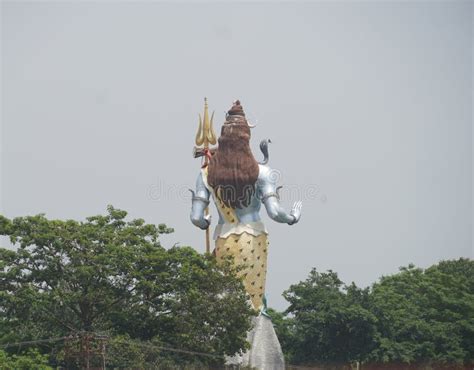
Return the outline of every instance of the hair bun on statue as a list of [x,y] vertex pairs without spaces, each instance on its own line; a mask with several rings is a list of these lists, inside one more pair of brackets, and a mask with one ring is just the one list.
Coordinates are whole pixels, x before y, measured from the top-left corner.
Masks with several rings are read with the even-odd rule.
[[245,112],[244,114],[243,108],[239,100],[236,100],[231,108],[228,112],[228,115],[233,116],[240,116],[245,117]]

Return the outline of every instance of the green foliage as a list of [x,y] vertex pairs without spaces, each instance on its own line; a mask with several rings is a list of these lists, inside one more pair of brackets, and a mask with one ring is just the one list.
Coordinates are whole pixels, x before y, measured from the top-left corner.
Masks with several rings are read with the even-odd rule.
[[4,351],[0,350],[0,370],[8,370],[12,369],[19,370],[52,370],[53,368],[48,365],[48,360],[47,356],[41,354],[35,349],[29,349],[26,354],[20,355],[14,355],[10,356]]
[[456,261],[444,261],[423,271],[411,265],[401,269],[400,274],[384,277],[372,287],[371,303],[374,314],[379,318],[377,341],[378,345],[370,357],[382,362],[403,362],[410,363],[431,361],[437,363],[468,363],[474,359],[472,339],[474,335],[474,262],[466,259],[460,259]]
[[[72,333],[101,332],[109,337],[107,348],[107,366],[121,368],[200,368],[222,364],[224,354],[231,355],[246,347],[246,333],[250,326],[253,311],[249,308],[242,282],[236,278],[230,263],[219,267],[211,256],[202,256],[190,247],[162,248],[158,236],[174,231],[164,225],[148,225],[141,219],[126,221],[126,212],[109,206],[107,214],[87,218],[85,222],[50,220],[43,215],[9,219],[0,215],[0,234],[9,237],[16,250],[0,249],[0,344],[63,337]],[[441,262],[424,270],[411,265],[400,269],[400,273],[383,277],[369,288],[361,289],[354,284],[345,285],[334,271],[322,273],[313,270],[305,281],[292,285],[283,295],[290,304],[285,314],[269,309],[288,362],[296,364],[339,364],[359,361],[365,364],[392,363],[459,366],[473,363],[474,355],[474,261],[467,259]],[[25,352],[9,346],[0,352],[0,369],[44,369],[63,364],[64,352],[61,340],[22,347]]]
[[335,272],[319,273],[313,269],[306,281],[293,285],[284,294],[290,305],[285,314],[272,313],[277,333],[282,339],[282,347],[288,359],[295,364],[347,363],[357,361],[368,363],[391,363],[452,365],[471,364],[474,360],[474,267],[474,261],[462,258],[454,261],[443,261],[425,270],[410,266],[401,268],[398,274],[383,277],[369,289],[360,289],[354,284],[344,285]]
[[[346,362],[360,359],[373,349],[376,319],[366,306],[368,290],[360,290],[355,285],[345,286],[335,272],[318,273],[314,268],[306,281],[293,285],[283,294],[290,305],[286,312],[293,317],[283,325],[283,336],[285,340],[287,355],[288,359],[292,362],[301,364]],[[282,326],[277,323],[277,331],[282,333]]]
[[[136,343],[163,343],[171,347],[218,354],[233,354],[246,346],[246,335],[253,313],[247,304],[242,282],[236,278],[230,266],[218,267],[213,257],[200,255],[190,247],[174,247],[167,250],[159,243],[159,235],[172,232],[171,228],[147,224],[141,219],[125,221],[126,212],[109,206],[106,215],[86,218],[86,222],[50,220],[43,215],[17,218],[10,220],[0,215],[0,235],[7,235],[17,250],[0,249],[0,343],[64,336],[74,332],[102,332],[113,338],[117,336],[128,337]],[[189,363],[189,357],[165,355],[161,356]]]

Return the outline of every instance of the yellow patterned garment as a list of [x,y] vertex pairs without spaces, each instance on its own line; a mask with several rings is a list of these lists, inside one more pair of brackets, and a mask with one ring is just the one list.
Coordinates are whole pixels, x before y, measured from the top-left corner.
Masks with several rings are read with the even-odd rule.
[[216,245],[215,252],[218,263],[230,256],[233,258],[234,265],[243,267],[238,273],[238,277],[243,277],[243,283],[255,310],[260,310],[263,304],[262,302],[265,291],[267,261],[268,249],[267,232],[262,222],[256,222],[244,224],[239,221],[234,209],[227,207],[214,190],[214,189],[207,184],[207,166],[202,172],[204,182],[207,188],[212,194],[217,208],[225,223],[217,226],[215,236]]
[[262,300],[265,292],[265,288],[268,248],[269,243],[267,239],[267,235],[263,233],[257,236],[245,232],[241,234],[231,234],[225,238],[217,237],[215,253],[218,263],[230,255],[234,260],[234,264],[244,268],[237,274],[243,277],[243,281],[246,291],[249,295],[254,309],[260,310],[263,304]]

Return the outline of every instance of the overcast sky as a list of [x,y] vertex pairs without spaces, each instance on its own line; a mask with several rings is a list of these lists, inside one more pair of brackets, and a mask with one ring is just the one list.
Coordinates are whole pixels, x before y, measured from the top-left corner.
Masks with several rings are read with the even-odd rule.
[[424,268],[443,259],[473,257],[472,96],[473,5],[470,1],[263,3],[239,3],[79,2],[2,2],[1,212],[8,217],[45,213],[49,218],[82,218],[104,212],[109,203],[151,223],[166,223],[176,231],[162,239],[166,247],[179,243],[204,251],[204,233],[189,223],[190,200],[187,189],[193,186],[201,163],[191,157],[198,120],[205,95],[214,114],[217,133],[233,100],[239,97],[249,117],[259,125],[251,132],[255,156],[260,159],[259,140],[271,137],[269,166],[282,171],[283,203],[288,209],[297,198],[304,200],[302,221],[294,226],[273,223],[264,215],[271,242],[267,295],[271,306],[281,309],[287,306],[280,294],[292,284],[306,278],[311,268],[336,270],[344,282],[365,286],[411,262]]

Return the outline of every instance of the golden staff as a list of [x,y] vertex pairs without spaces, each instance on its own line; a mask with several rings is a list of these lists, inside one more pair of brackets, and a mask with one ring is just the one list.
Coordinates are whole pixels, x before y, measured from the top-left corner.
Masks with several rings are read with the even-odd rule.
[[[204,158],[204,167],[209,163],[209,156],[205,154],[207,154],[209,150],[209,145],[213,145],[217,142],[213,127],[213,123],[214,111],[209,119],[207,98],[204,98],[204,111],[203,118],[199,114],[199,125],[195,140],[196,145],[195,152],[198,150],[201,150],[205,153]],[[205,236],[206,240],[206,252],[210,254],[210,231],[207,227]],[[209,207],[206,207],[205,211],[205,215],[209,215]]]

